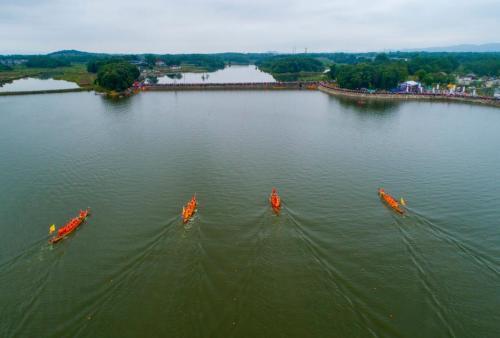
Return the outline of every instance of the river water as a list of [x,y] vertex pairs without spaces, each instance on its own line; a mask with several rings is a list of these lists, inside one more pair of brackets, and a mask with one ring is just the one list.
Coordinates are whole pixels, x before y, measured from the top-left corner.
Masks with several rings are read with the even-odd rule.
[[75,83],[63,80],[56,80],[51,78],[47,79],[33,78],[23,78],[12,81],[11,83],[7,83],[0,87],[0,92],[7,92],[30,91],[54,90],[61,89],[69,89],[78,88],[78,85]]
[[255,65],[234,65],[214,72],[204,73],[189,73],[191,72],[172,74],[166,75],[158,78],[158,84],[181,83],[228,83],[255,82],[275,82],[275,80],[270,74],[260,71]]
[[[419,102],[393,103],[367,103],[338,99],[316,91],[218,91],[210,92],[147,92],[116,102],[87,92],[0,98],[0,337],[481,337],[496,337],[500,331],[500,238],[499,234],[500,164],[500,109],[473,105]],[[61,225],[87,205],[94,215],[69,238],[54,246],[47,244],[49,224]],[[382,204],[375,193],[380,186],[408,202],[408,215],[398,216]],[[198,212],[192,222],[182,225],[180,209],[196,191],[199,202]],[[268,206],[267,197],[274,185],[285,203],[279,217]]]

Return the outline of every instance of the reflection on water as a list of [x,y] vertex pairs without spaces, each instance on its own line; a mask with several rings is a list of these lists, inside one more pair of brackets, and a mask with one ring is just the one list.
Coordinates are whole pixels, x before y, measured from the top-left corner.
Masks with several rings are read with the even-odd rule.
[[243,66],[235,66],[233,65],[217,71],[209,73],[175,73],[160,77],[158,79],[158,84],[179,83],[221,83],[256,82],[275,82],[274,78],[269,74],[261,71],[253,65]]
[[24,78],[15,80],[0,87],[0,92],[30,91],[49,90],[78,88],[78,85],[75,83],[63,80],[57,80],[50,78]]
[[103,96],[99,96],[102,104],[105,108],[106,112],[117,114],[130,114],[130,108],[132,104],[133,100],[131,96],[117,97],[107,96],[101,95]]
[[157,84],[158,82],[158,78],[155,76],[148,76],[146,79],[146,83],[149,84]]
[[361,98],[341,97],[331,97],[331,100],[334,100],[340,104],[343,108],[359,112],[373,112],[388,113],[396,111],[401,104],[404,104],[404,102],[392,100],[378,100]]
[[[176,79],[178,80],[183,78],[183,77],[182,73],[173,73],[171,74],[167,74],[166,76],[171,79]],[[202,79],[204,79],[204,73],[202,76]]]

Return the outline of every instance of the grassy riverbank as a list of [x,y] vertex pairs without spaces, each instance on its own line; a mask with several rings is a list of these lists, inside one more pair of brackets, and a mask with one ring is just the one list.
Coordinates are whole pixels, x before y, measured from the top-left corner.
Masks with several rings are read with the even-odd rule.
[[329,79],[326,76],[323,72],[310,72],[288,73],[271,73],[273,72],[269,73],[278,81],[285,81],[283,82],[292,81],[299,81],[303,82],[318,81],[325,81]]

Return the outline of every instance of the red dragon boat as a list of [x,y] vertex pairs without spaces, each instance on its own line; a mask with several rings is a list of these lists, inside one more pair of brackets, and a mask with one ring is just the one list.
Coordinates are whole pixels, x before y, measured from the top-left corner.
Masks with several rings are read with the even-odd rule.
[[190,220],[196,211],[197,205],[197,203],[196,196],[194,195],[191,200],[187,203],[187,205],[183,207],[182,214],[183,223],[185,224],[186,223]]
[[273,187],[272,192],[269,198],[269,201],[275,213],[279,214],[281,207],[281,200],[275,188],[274,189]]
[[400,214],[404,214],[404,210],[401,205],[401,204],[396,201],[393,197],[384,191],[381,187],[378,191],[379,197],[389,206],[395,211]]
[[49,241],[50,244],[54,244],[60,241],[73,232],[82,224],[83,224],[90,215],[90,208],[85,209],[87,210],[80,210],[79,215],[76,217],[72,219],[63,226],[58,229],[57,234],[56,236],[52,237]]

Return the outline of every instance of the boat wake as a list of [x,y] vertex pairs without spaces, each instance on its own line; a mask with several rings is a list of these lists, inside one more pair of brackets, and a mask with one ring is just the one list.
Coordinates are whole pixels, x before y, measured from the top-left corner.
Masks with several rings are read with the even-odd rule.
[[47,258],[45,253],[51,250],[49,243],[48,245],[48,240],[51,236],[44,236],[34,241],[21,251],[20,253],[1,262],[0,263],[0,273],[12,267],[21,262],[26,261],[30,262],[34,260],[43,261]]
[[[303,245],[301,247],[306,251],[302,253],[306,259],[311,260],[312,257],[310,272],[316,275],[318,285],[324,284],[327,280],[333,293],[343,300],[357,318],[369,335],[378,336],[371,328],[378,326],[383,319],[380,314],[383,313],[382,309],[375,310],[372,304],[368,304],[362,300],[367,298],[362,291],[349,281],[347,276],[342,273],[341,268],[336,267],[337,264],[330,259],[331,255],[327,252],[335,248],[328,247],[327,243],[323,243],[320,232],[317,235],[312,226],[305,227],[306,219],[302,220],[300,215],[289,208],[286,208],[286,216],[293,228],[296,235],[294,237],[300,240]],[[389,336],[397,336],[398,332],[389,326],[385,326],[381,329]]]
[[[63,253],[58,253],[54,254],[52,247],[48,242],[48,236],[43,236],[28,246],[19,254],[5,261],[0,264],[0,287],[3,293],[7,298],[3,300],[7,303],[11,303],[8,299],[17,295],[29,295],[29,297],[16,298],[16,311],[23,314],[19,320],[10,323],[11,327],[5,327],[0,322],[0,332],[6,332],[15,336],[22,336],[23,329],[37,313],[40,306],[40,298],[46,291],[49,286],[49,282],[54,269],[59,263]],[[7,318],[11,313],[3,313],[3,311],[10,311],[10,308],[0,308],[0,317]],[[29,279],[25,278],[26,272],[30,275]]]
[[422,214],[415,210],[411,209],[412,217],[416,220],[418,224],[425,225],[425,229],[433,236],[436,238],[454,246],[467,257],[469,257],[474,263],[487,271],[492,277],[499,278],[500,276],[500,268],[499,264],[495,262],[495,259],[486,254],[479,249],[470,244],[467,244],[466,241],[460,238],[456,235],[438,225]]
[[407,214],[406,218],[396,217],[399,215],[395,215],[395,220],[402,239],[413,265],[417,271],[418,279],[427,297],[430,306],[442,325],[446,329],[448,336],[454,337],[456,336],[450,323],[449,315],[446,310],[446,306],[442,304],[436,291],[436,285],[439,284],[433,273],[431,268],[427,264],[424,253],[420,249],[418,245],[406,227],[408,225],[408,221],[412,219],[412,214]]
[[[422,242],[422,240],[425,236],[422,230],[429,234],[441,243],[445,243],[458,249],[462,256],[469,259],[474,265],[490,275],[493,279],[498,280],[499,273],[497,264],[495,264],[494,259],[483,253],[478,249],[469,244],[450,232],[444,229],[421,213],[411,208],[407,208],[408,212],[405,217],[399,217],[393,214],[393,218],[409,256],[417,272],[418,278],[433,310],[446,330],[449,336],[456,336],[453,328],[457,324],[452,322],[451,313],[448,311],[449,305],[443,304],[438,295],[443,293],[443,290],[439,291],[441,283],[436,274],[432,272],[435,267],[430,266],[429,258],[425,257],[429,255],[428,248],[422,248],[430,241]],[[440,249],[443,254],[449,254],[456,255],[456,252],[447,252]]]

